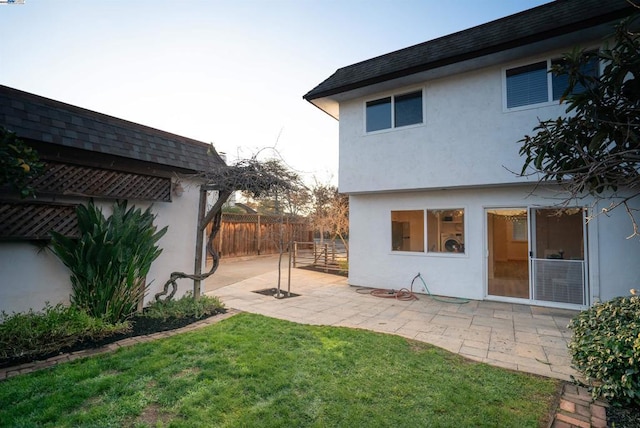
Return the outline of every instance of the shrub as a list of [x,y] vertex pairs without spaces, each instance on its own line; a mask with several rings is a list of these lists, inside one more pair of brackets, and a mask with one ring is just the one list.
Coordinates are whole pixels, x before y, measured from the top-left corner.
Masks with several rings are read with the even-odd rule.
[[133,207],[127,210],[126,201],[114,204],[113,213],[107,220],[91,200],[87,207],[81,205],[77,208],[78,226],[81,234],[79,239],[73,239],[51,231],[52,238],[51,245],[52,250],[71,271],[72,293],[70,302],[84,309],[91,315],[113,323],[126,320],[136,311],[138,303],[145,294],[145,278],[153,261],[159,256],[162,250],[155,245],[166,232],[167,227],[157,232],[153,222],[154,218],[149,208],[144,212]]
[[572,319],[569,326],[573,331],[573,338],[569,345],[570,352],[576,368],[583,373],[590,385],[593,397],[604,397],[614,405],[640,405],[640,295],[630,297],[620,297],[594,306],[582,312]]
[[21,198],[34,195],[34,190],[29,181],[40,174],[43,168],[43,163],[40,162],[38,154],[35,150],[26,144],[12,132],[0,126],[0,187],[8,184],[18,191]]
[[113,334],[127,331],[131,328],[129,323],[109,324],[102,320],[91,317],[84,311],[76,307],[67,307],[60,304],[53,306],[48,305],[40,312],[29,311],[25,313],[14,313],[9,315],[3,311],[0,316],[0,359],[11,359],[52,353],[86,339],[97,340]]
[[339,273],[344,273],[344,274],[348,273],[349,267],[348,263],[348,259],[344,258],[346,259],[339,259],[338,262],[339,269]]
[[177,300],[163,300],[154,302],[144,309],[143,316],[156,319],[160,319],[193,317],[197,319],[214,314],[223,310],[224,304],[216,297],[202,296],[196,300],[192,295],[188,294]]

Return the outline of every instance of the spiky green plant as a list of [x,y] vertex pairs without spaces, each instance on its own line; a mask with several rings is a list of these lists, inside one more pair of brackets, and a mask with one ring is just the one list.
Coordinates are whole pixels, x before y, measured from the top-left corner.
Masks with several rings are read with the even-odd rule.
[[81,205],[77,209],[78,226],[80,231],[80,239],[73,239],[52,231],[51,250],[71,271],[72,294],[71,302],[87,311],[90,315],[104,319],[109,322],[124,321],[134,313],[146,290],[145,279],[152,263],[163,251],[156,244],[167,231],[167,226],[157,232],[153,222],[155,217],[148,207],[144,212],[138,208],[132,207],[128,209],[126,201],[114,204],[113,213],[107,220],[101,210],[91,201],[86,207]]

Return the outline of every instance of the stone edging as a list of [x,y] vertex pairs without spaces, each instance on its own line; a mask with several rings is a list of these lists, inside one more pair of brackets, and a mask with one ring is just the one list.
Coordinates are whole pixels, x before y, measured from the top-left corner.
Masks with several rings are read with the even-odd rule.
[[62,354],[51,357],[45,360],[26,363],[16,366],[0,368],[0,381],[19,375],[33,372],[57,365],[57,364],[113,351],[119,348],[129,346],[134,344],[148,342],[156,339],[169,337],[178,334],[198,329],[206,326],[211,325],[228,318],[240,312],[234,309],[228,309],[225,313],[213,316],[178,329],[156,333],[148,335],[126,338],[98,348],[88,349],[66,354]]

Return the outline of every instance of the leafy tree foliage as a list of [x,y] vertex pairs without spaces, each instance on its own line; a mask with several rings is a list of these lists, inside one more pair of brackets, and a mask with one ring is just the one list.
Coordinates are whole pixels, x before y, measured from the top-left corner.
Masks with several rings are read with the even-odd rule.
[[39,162],[39,158],[37,152],[22,141],[12,132],[0,127],[0,187],[8,184],[18,191],[23,198],[28,196],[33,195],[33,188],[29,185],[29,181],[41,171],[43,165]]
[[[634,229],[633,236],[640,236],[635,216],[637,212],[628,202],[640,196],[640,34],[631,30],[638,17],[632,17],[620,23],[616,28],[613,45],[594,52],[578,49],[566,55],[563,61],[552,68],[554,74],[567,76],[569,84],[560,102],[567,104],[566,116],[551,120],[540,121],[533,136],[525,136],[520,152],[525,160],[521,175],[539,174],[541,182],[557,182],[565,186],[570,195],[566,202],[592,194],[599,200],[606,199],[610,205],[602,210],[606,212],[623,205],[631,219]],[[595,59],[599,60],[603,68],[600,77],[586,73],[584,65]]]

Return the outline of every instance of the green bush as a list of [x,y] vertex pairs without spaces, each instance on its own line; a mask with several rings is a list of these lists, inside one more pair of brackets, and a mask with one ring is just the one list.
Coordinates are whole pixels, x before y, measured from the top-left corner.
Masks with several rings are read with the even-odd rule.
[[344,258],[346,259],[340,259],[338,260],[339,272],[342,273],[348,273],[349,267],[348,263],[348,259]]
[[67,307],[60,304],[53,306],[48,305],[40,312],[31,311],[24,313],[14,313],[9,315],[3,311],[0,315],[0,359],[19,358],[52,353],[86,339],[97,340],[118,333],[128,331],[131,327],[128,322],[113,324],[91,317],[84,311],[76,307]]
[[87,207],[80,205],[77,210],[78,226],[81,234],[79,239],[73,239],[51,231],[52,238],[51,245],[52,250],[71,271],[72,293],[70,302],[84,309],[91,315],[112,323],[126,320],[133,315],[146,290],[145,279],[152,263],[160,254],[162,250],[155,245],[166,232],[167,227],[157,232],[153,222],[154,218],[149,208],[143,212],[133,207],[127,209],[126,202],[119,202],[114,205],[112,214],[107,220],[91,200]]
[[177,300],[168,300],[156,301],[144,309],[143,316],[156,319],[160,319],[192,317],[199,318],[215,314],[223,309],[224,305],[217,297],[203,296],[195,300],[192,295],[188,294]]
[[8,184],[18,191],[21,198],[34,195],[34,190],[29,182],[41,173],[44,164],[39,161],[38,153],[16,136],[16,134],[0,126],[0,187]]
[[620,297],[594,306],[582,312],[572,319],[569,326],[573,331],[573,338],[569,345],[570,351],[575,367],[583,373],[589,383],[594,398],[603,397],[615,405],[640,405],[640,295],[630,297]]

